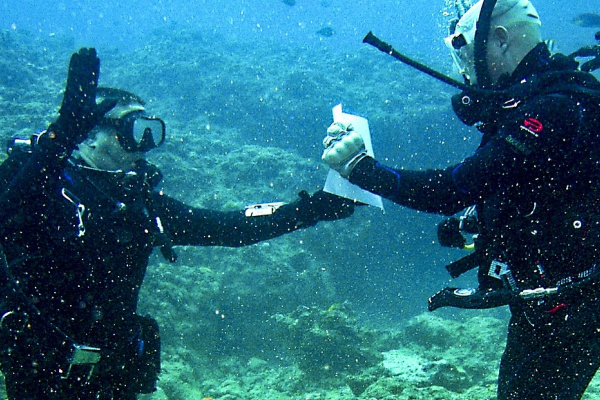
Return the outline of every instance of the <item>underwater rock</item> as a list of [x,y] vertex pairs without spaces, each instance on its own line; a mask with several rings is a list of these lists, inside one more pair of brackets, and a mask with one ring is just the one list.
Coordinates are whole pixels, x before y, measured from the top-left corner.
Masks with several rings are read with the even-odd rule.
[[411,343],[430,348],[435,347],[448,348],[457,340],[456,335],[460,333],[455,326],[448,324],[447,320],[435,317],[431,315],[423,314],[412,318],[404,330],[405,334],[404,339]]
[[326,309],[315,307],[299,307],[294,311],[285,315],[277,314],[272,318],[286,328],[288,334],[284,336],[288,342],[288,347],[295,357],[300,369],[313,378],[319,379],[357,372],[376,365],[382,360],[381,354],[375,350],[373,345],[369,343],[370,338],[364,330],[359,327],[356,319],[349,315],[349,306],[345,304],[335,304]]
[[377,377],[370,375],[367,376],[363,375],[357,376],[351,376],[346,379],[346,383],[350,388],[353,394],[358,397],[371,385],[377,381]]
[[461,367],[445,360],[443,360],[429,365],[424,371],[430,373],[429,384],[443,387],[454,392],[462,393],[470,388],[473,384],[472,377]]
[[[395,381],[401,382],[412,390],[419,389],[424,392],[417,398],[443,398],[447,400],[455,398],[488,398],[486,397],[466,397],[467,393],[476,389],[478,392],[493,393],[496,383],[498,365],[504,344],[504,335],[505,323],[500,319],[484,317],[473,317],[462,323],[428,314],[423,314],[412,318],[402,330],[400,336],[402,344],[397,349],[383,352],[384,360],[382,364],[386,371]],[[365,391],[365,395],[384,389],[378,380]],[[436,387],[446,395],[439,397],[424,394]],[[403,392],[403,397],[410,398],[411,394]]]
[[403,348],[399,349],[393,350],[384,353],[383,356],[384,357],[383,366],[391,375],[401,377],[402,380],[410,383],[416,386],[423,385],[427,380],[429,376],[425,371],[426,367],[429,363],[425,358],[413,351],[407,348]]
[[504,341],[505,325],[501,319],[485,317],[473,317],[463,323],[435,316],[429,313],[416,316],[410,319],[401,336],[405,345],[417,345],[427,350],[436,352],[456,347],[458,343],[474,351],[489,354],[494,354],[502,349]]
[[283,3],[289,6],[294,6],[296,3],[296,1],[294,0],[283,0]]
[[406,383],[397,380],[391,377],[384,377],[375,384],[371,385],[363,394],[360,398],[369,399],[399,399],[401,394],[404,392],[407,387]]
[[462,367],[455,361],[451,362],[445,359],[432,362],[428,359],[417,353],[406,348],[395,350],[383,353],[384,359],[383,366],[388,374],[412,387],[424,387],[433,385],[442,387],[453,392],[461,393],[469,389],[473,384],[472,376]]
[[470,372],[462,369],[454,362],[446,360],[431,362],[419,352],[414,352],[406,348],[402,348],[384,353],[385,359],[383,363],[386,371],[380,374],[378,380],[367,387],[359,397],[362,400],[380,399],[399,400],[430,399],[457,400],[495,398],[495,381],[483,384],[469,376]]
[[385,368],[379,363],[377,366],[363,370],[360,374],[352,375],[347,375],[344,380],[346,384],[350,389],[354,396],[359,397],[373,384],[377,382],[380,378],[388,374]]

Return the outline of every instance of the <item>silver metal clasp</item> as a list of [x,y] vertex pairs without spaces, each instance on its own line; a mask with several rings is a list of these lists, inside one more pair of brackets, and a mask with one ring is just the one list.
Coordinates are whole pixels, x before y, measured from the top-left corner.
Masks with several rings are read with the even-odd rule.
[[531,300],[543,298],[553,295],[557,293],[559,289],[557,288],[545,288],[539,287],[541,288],[530,289],[524,290],[519,293],[520,297],[525,300]]
[[78,198],[65,188],[64,187],[61,191],[62,196],[66,199],[72,204],[76,207],[76,216],[78,219],[78,237],[84,236],[86,230],[83,221],[83,216],[86,210],[85,205],[80,202]]
[[92,376],[95,369],[96,365],[101,359],[101,349],[99,348],[82,345],[74,344],[73,352],[69,361],[68,369],[65,375],[60,377],[63,379],[68,379],[71,373],[73,365],[89,367],[89,371],[85,380],[89,380]]

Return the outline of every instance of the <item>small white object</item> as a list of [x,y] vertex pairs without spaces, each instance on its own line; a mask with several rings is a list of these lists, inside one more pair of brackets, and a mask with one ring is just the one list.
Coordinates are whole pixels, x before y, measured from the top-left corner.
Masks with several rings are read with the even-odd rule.
[[281,206],[286,203],[280,202],[273,202],[271,203],[265,203],[259,204],[249,205],[245,207],[245,217],[255,217],[268,216],[274,214]]

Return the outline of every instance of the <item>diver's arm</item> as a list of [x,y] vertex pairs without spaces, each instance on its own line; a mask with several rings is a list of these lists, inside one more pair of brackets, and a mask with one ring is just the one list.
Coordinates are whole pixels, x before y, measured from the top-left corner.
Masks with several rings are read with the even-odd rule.
[[349,177],[350,182],[402,205],[421,211],[451,215],[502,188],[510,187],[528,179],[533,172],[540,173],[557,174],[564,159],[571,150],[571,144],[581,123],[578,108],[583,106],[566,96],[552,95],[540,97],[523,106],[508,119],[500,122],[498,132],[472,155],[457,165],[441,170],[412,171],[391,169],[382,165],[369,156],[361,160],[353,169]]
[[463,209],[473,202],[470,196],[461,192],[454,184],[452,174],[453,168],[421,171],[398,170],[387,167],[370,157],[364,157],[354,168],[349,178],[350,182],[359,186],[364,189],[407,207],[425,212],[451,215]]
[[160,218],[173,245],[212,246],[240,247],[277,237],[290,232],[315,225],[318,221],[342,219],[352,215],[354,208],[353,202],[318,190],[313,196],[305,192],[301,193],[300,199],[288,204],[283,204],[276,208],[272,214],[260,216],[246,216],[245,210],[227,212],[197,208],[193,208],[179,201],[164,195],[154,194],[153,208]]
[[355,131],[352,125],[339,122],[335,122],[327,129],[327,135],[323,141],[324,149],[322,159],[329,167],[336,171],[343,177],[364,189],[402,205],[415,209],[427,212],[451,215],[461,210],[472,203],[470,196],[464,194],[453,184],[452,169],[442,170],[414,171],[397,170],[384,166],[368,155],[364,141],[361,135]]
[[[446,169],[415,171],[393,169],[385,166],[365,154],[362,139],[354,134],[353,128],[336,122],[331,126],[323,143],[325,148],[322,158],[325,163],[358,186],[402,205],[421,211],[451,215],[489,195],[500,187],[514,185],[526,178],[530,168],[558,161],[566,155],[562,143],[573,134],[581,122],[575,116],[582,114],[578,108],[582,105],[567,96],[554,94],[539,97],[521,106],[513,112],[505,114],[507,119],[498,122],[498,132],[471,156],[460,163]],[[540,129],[539,135],[532,129]]]
[[474,154],[458,164],[444,169],[435,169],[422,171],[398,170],[384,166],[372,158],[368,157],[360,161],[352,171],[349,180],[364,189],[371,191],[399,204],[410,208],[426,212],[452,215],[470,205],[476,203],[478,199],[485,198],[500,187],[514,181],[521,179],[526,158],[524,154],[520,154],[502,137],[498,137],[477,150]]

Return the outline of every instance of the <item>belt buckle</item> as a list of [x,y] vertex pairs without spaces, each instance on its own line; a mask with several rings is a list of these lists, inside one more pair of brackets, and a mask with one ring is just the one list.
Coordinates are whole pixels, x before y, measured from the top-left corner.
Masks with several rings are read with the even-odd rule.
[[72,353],[69,361],[69,365],[66,374],[60,378],[63,379],[68,379],[71,373],[73,366],[85,366],[89,367],[89,372],[87,375],[86,380],[90,381],[89,380],[92,376],[95,369],[96,365],[99,361],[101,357],[101,349],[99,348],[82,345],[74,344]]
[[501,262],[497,260],[493,260],[490,265],[488,273],[489,276],[500,280],[512,290],[517,290],[518,288],[516,280],[515,280],[509,265],[506,263]]

